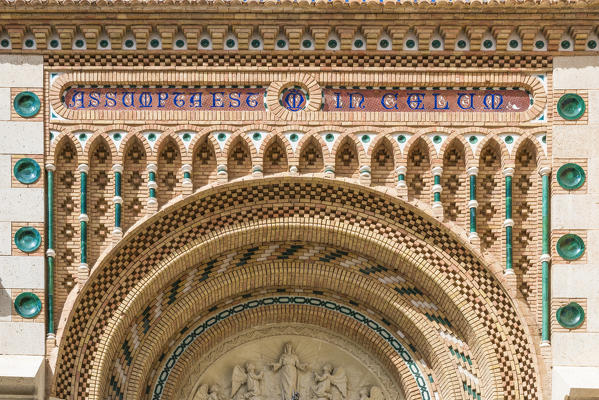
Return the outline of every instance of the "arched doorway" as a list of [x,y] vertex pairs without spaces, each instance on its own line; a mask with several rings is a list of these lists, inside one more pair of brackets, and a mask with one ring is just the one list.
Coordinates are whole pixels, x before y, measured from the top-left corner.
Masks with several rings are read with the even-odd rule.
[[[476,251],[437,221],[403,201],[359,185],[320,178],[280,177],[232,182],[194,194],[166,208],[132,229],[95,267],[77,299],[63,333],[55,377],[54,394],[60,398],[90,398],[163,399],[212,397],[233,398],[233,373],[262,375],[261,396],[268,400],[281,390],[279,371],[273,369],[288,341],[300,363],[312,357],[311,374],[297,376],[300,397],[321,399],[317,376],[334,375],[343,367],[347,385],[344,396],[336,384],[324,390],[342,400],[362,400],[379,396],[375,387],[383,386],[382,398],[411,399],[511,399],[540,397],[539,368],[533,339],[518,307],[507,294],[493,267],[486,265]],[[275,331],[263,353],[247,350],[266,347],[260,332]],[[373,376],[361,382],[356,377],[362,366]],[[292,328],[315,333],[316,337],[289,332]],[[229,340],[241,337],[240,343],[227,351]],[[246,379],[241,393],[253,396]],[[305,349],[320,346],[325,350],[313,353]],[[211,361],[205,361],[209,354],[216,354]]]

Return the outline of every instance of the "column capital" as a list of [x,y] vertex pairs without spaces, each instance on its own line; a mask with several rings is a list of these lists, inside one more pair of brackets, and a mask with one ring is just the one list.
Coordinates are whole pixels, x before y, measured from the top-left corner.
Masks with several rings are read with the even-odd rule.
[[515,169],[511,167],[506,167],[508,168],[504,168],[503,171],[504,176],[508,177],[509,176],[513,176]]
[[56,166],[55,165],[51,163],[49,163],[45,164],[45,166],[46,170],[50,171],[54,171],[56,170]]
[[479,170],[479,168],[477,167],[471,167],[467,169],[467,172],[468,176],[476,176],[478,174]]
[[147,170],[150,172],[157,172],[157,165],[153,163],[149,163],[148,165],[147,163]]
[[116,173],[116,172],[121,173],[123,172],[123,166],[120,164],[115,164],[112,166],[112,170]]
[[396,168],[396,172],[399,174],[404,174],[404,176],[407,172],[407,167],[405,166],[400,166]]
[[433,175],[435,176],[442,175],[443,171],[443,168],[439,166],[436,166],[431,169]]
[[551,168],[549,167],[541,167],[538,172],[542,176],[549,175],[551,172]]
[[80,172],[87,173],[89,172],[89,166],[86,164],[79,164],[78,169]]
[[181,168],[181,171],[185,173],[186,172],[187,172],[191,173],[192,171],[192,166],[188,164],[183,164]]

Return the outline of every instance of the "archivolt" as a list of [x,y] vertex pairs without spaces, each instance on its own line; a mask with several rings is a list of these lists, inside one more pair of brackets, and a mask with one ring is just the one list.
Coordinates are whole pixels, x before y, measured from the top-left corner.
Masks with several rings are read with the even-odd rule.
[[[164,209],[136,227],[96,265],[92,274],[79,295],[64,331],[56,371],[54,391],[59,398],[99,398],[107,381],[107,371],[116,351],[115,346],[125,335],[124,328],[156,293],[138,290],[160,273],[160,269],[194,246],[204,242],[206,254],[219,254],[227,247],[232,248],[263,241],[295,240],[333,245],[367,255],[385,267],[397,271],[420,286],[431,298],[435,298],[471,346],[479,362],[484,399],[540,398],[540,390],[538,369],[533,342],[524,319],[498,280],[486,267],[479,255],[440,224],[402,201],[353,184],[314,178],[294,178],[290,177],[242,181],[211,188],[184,199]],[[176,277],[177,268],[170,267],[165,279]],[[190,266],[181,264],[179,272]]]

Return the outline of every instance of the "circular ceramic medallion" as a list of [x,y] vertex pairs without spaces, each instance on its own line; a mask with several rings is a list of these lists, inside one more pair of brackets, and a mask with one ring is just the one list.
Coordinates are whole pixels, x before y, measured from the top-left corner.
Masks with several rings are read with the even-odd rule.
[[41,244],[41,237],[37,229],[30,227],[22,227],[16,232],[14,237],[14,241],[19,250],[27,253],[32,252],[38,249]]
[[585,173],[583,169],[579,165],[572,163],[567,163],[560,167],[557,173],[557,180],[561,187],[567,190],[574,190],[580,188],[584,184],[585,178]]
[[569,93],[562,96],[559,100],[557,106],[557,110],[561,117],[567,120],[575,120],[579,118],[584,114],[585,110],[585,103],[581,96],[573,93]]
[[25,117],[30,117],[34,116],[39,112],[41,105],[39,97],[34,93],[26,91],[18,94],[15,98],[13,104],[15,110],[20,116]]
[[24,318],[34,318],[40,313],[42,306],[41,302],[39,298],[36,294],[29,292],[25,292],[18,295],[14,303],[14,307],[18,314]]
[[281,93],[280,104],[286,109],[293,112],[300,111],[306,108],[309,98],[308,93],[300,87],[295,86],[283,90]]
[[585,314],[583,309],[577,302],[572,302],[559,308],[556,313],[556,317],[561,326],[568,329],[573,329],[579,327],[584,321]]
[[39,164],[34,160],[30,158],[23,158],[18,161],[15,165],[13,171],[15,176],[18,181],[24,184],[31,184],[37,181],[41,174],[41,170]]
[[575,260],[581,257],[585,250],[585,245],[583,240],[578,235],[572,234],[566,234],[559,238],[556,245],[556,248],[559,255],[566,260]]

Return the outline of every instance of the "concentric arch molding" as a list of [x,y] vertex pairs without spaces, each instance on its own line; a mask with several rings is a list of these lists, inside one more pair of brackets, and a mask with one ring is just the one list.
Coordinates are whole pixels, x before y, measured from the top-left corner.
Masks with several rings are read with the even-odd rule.
[[[389,72],[356,73],[346,72],[335,73],[316,71],[301,73],[273,72],[253,73],[240,73],[236,71],[211,71],[143,72],[118,70],[109,72],[71,72],[58,75],[54,80],[49,92],[49,105],[57,120],[63,119],[72,122],[112,120],[127,121],[151,120],[156,122],[185,123],[190,120],[199,121],[260,121],[264,122],[293,121],[297,123],[308,122],[379,122],[383,120],[390,123],[419,123],[423,121],[452,123],[458,125],[470,125],[474,122],[505,124],[524,124],[541,116],[546,107],[547,98],[543,84],[537,76],[506,72],[490,74],[479,72],[449,73],[433,72],[411,73]],[[525,112],[484,112],[480,111],[464,112],[436,112],[432,111],[408,112],[399,110],[395,112],[351,111],[322,111],[323,89],[339,87],[360,88],[365,89],[423,88],[432,89],[443,88],[459,90],[519,88],[528,92],[533,103]],[[184,110],[177,108],[171,110],[115,109],[66,108],[65,95],[71,88],[115,88],[120,87],[135,87],[141,90],[146,87],[224,87],[257,87],[265,97],[258,100],[266,105],[265,109],[256,112],[249,108],[237,110],[220,109],[216,112],[204,109]],[[311,98],[305,109],[297,112],[290,112],[279,105],[278,97],[281,90],[294,85],[305,88]],[[380,86],[380,82],[385,82],[385,87]]]
[[[353,250],[369,254],[383,265],[399,269],[418,281],[425,282],[433,295],[443,299],[445,306],[456,319],[455,324],[468,333],[468,340],[478,341],[480,355],[489,360],[484,381],[495,398],[517,398],[507,393],[522,393],[529,398],[538,398],[539,392],[536,358],[528,326],[520,314],[518,306],[510,299],[476,253],[434,221],[403,202],[372,190],[341,182],[332,182],[325,179],[280,178],[262,179],[258,185],[250,181],[241,181],[215,187],[184,199],[139,224],[95,265],[88,281],[81,291],[65,326],[56,368],[54,393],[64,399],[96,384],[95,390],[81,397],[93,398],[103,378],[99,376],[116,346],[103,345],[120,328],[110,320],[121,321],[125,326],[130,317],[124,314],[125,308],[135,307],[126,312],[131,316],[142,311],[149,292],[140,293],[139,303],[126,300],[137,282],[148,279],[153,268],[158,267],[182,248],[182,243],[203,242],[207,236],[218,235],[221,229],[233,229],[236,235],[242,235],[249,224],[256,223],[268,229],[260,234],[216,243],[220,246],[252,240],[281,240],[285,233],[309,241],[312,234],[319,242],[347,240]],[[402,263],[403,254],[421,257],[426,254],[427,261]],[[306,220],[306,230],[296,231],[290,220],[303,224]],[[474,308],[468,297],[474,292],[481,293]],[[268,226],[268,221],[279,220],[276,230]],[[232,220],[244,224],[238,234]],[[333,234],[333,227],[337,227],[347,235]],[[164,271],[174,275],[177,269],[169,268]],[[505,332],[497,327],[510,327]],[[328,230],[319,231],[320,224]],[[71,371],[79,371],[76,376]]]

